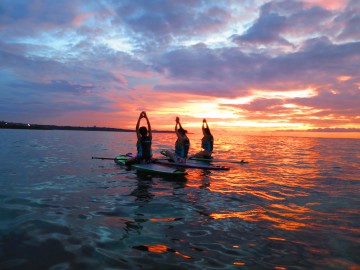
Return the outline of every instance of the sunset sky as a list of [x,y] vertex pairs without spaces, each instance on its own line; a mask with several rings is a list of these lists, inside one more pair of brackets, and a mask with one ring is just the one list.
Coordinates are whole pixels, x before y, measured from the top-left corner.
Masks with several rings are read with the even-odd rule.
[[169,1],[161,0],[101,0],[97,1],[73,0],[0,0],[0,121],[22,122],[46,124],[133,128],[142,109],[147,112],[154,129],[173,129],[177,115],[186,129],[198,129],[204,117],[208,120],[210,127],[219,129],[252,130],[267,130],[333,128],[360,128],[360,0],[255,1],[251,0],[206,1],[194,0]]

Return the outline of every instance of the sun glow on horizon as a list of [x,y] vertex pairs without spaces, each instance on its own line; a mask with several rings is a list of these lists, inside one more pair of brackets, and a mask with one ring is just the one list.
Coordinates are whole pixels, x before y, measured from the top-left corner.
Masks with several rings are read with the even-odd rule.
[[173,103],[164,102],[158,107],[153,109],[153,113],[157,119],[161,119],[161,125],[162,129],[173,130],[174,122],[170,119],[179,116],[184,128],[198,128],[204,118],[208,120],[212,127],[220,129],[235,130],[240,128],[245,129],[267,130],[272,129],[287,129],[304,130],[314,127],[309,124],[303,124],[300,120],[294,121],[293,118],[298,119],[301,117],[309,117],[314,113],[319,112],[319,110],[315,110],[311,107],[303,106],[289,102],[282,104],[274,104],[278,108],[272,109],[271,107],[262,109],[261,107],[250,110],[246,107],[259,100],[275,99],[284,100],[296,97],[311,97],[316,95],[315,90],[308,88],[308,89],[284,91],[278,91],[269,93],[264,90],[253,90],[251,95],[232,99],[226,98],[212,98],[200,99],[175,95],[175,99],[182,101],[176,103],[176,109]]
[[158,115],[167,115],[171,114],[179,116],[181,115],[188,118],[197,118],[201,119],[206,118],[229,119],[235,119],[240,117],[237,115],[235,110],[226,109],[228,110],[222,109],[216,101],[208,100],[189,100],[184,103],[177,104],[175,109],[172,107],[167,107],[157,108],[154,113]]
[[306,98],[313,97],[317,95],[314,89],[308,88],[306,89],[293,90],[285,91],[271,91],[271,92],[264,90],[254,90],[253,93],[256,97],[267,98],[295,98],[293,97],[302,98]]

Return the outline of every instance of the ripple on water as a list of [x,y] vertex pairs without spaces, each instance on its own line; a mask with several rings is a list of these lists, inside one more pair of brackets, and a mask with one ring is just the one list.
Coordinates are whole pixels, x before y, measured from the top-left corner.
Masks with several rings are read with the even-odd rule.
[[[216,158],[247,159],[249,164],[229,164],[231,171],[188,170],[185,182],[167,181],[162,177],[139,174],[108,161],[91,160],[91,156],[114,156],[118,153],[127,153],[135,149],[136,137],[133,133],[72,132],[54,131],[49,132],[7,131],[11,134],[2,140],[0,179],[0,268],[29,269],[265,269],[358,269],[360,264],[358,257],[359,183],[359,140],[331,140],[298,138],[216,135]],[[154,151],[174,145],[174,134],[157,134],[154,138]],[[192,146],[200,143],[201,135],[191,134]]]

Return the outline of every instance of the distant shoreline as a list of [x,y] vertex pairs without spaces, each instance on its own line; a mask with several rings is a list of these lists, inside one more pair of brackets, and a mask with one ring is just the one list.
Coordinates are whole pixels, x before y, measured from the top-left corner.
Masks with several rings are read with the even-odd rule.
[[[47,125],[33,124],[18,123],[10,122],[0,121],[0,128],[7,129],[18,129],[39,130],[72,130],[93,131],[102,131],[123,132],[135,132],[135,130],[129,129],[112,128],[108,127],[98,127],[94,126],[92,127],[70,126]],[[157,133],[173,133],[173,131],[166,131],[152,130],[152,132]]]

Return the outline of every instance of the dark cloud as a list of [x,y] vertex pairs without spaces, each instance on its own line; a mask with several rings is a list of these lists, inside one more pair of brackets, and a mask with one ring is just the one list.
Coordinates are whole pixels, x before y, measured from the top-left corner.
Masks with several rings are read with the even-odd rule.
[[194,1],[190,0],[182,1],[168,1],[160,0],[150,1],[143,0],[139,1],[124,1],[118,2],[117,13],[117,17],[113,19],[114,26],[124,24],[131,30],[138,43],[143,47],[147,49],[157,47],[161,47],[173,41],[182,37],[189,38],[193,36],[197,37],[215,30],[221,30],[228,22],[231,17],[231,12],[216,2],[208,1],[206,4],[201,1]]
[[313,108],[320,109],[325,112],[329,114],[338,115],[343,115],[350,116],[354,117],[359,115],[359,110],[360,92],[358,91],[354,93],[341,92],[337,93],[327,92],[324,91],[320,93],[316,97],[308,98],[296,98],[291,101],[297,104],[308,106]]
[[[197,82],[206,81],[220,83],[224,87],[218,92],[219,96],[240,96],[250,89],[284,90],[305,89],[313,85],[333,84],[337,82],[337,76],[346,75],[355,77],[354,84],[359,80],[360,60],[359,62],[360,41],[346,44],[332,44],[326,37],[307,41],[300,51],[273,57],[265,56],[261,54],[245,54],[239,49],[230,48],[220,49],[213,49],[193,47],[176,50],[164,54],[156,59],[157,69],[174,80]],[[345,87],[338,90],[347,91]],[[198,92],[193,88],[194,93]]]
[[301,51],[273,58],[271,58],[263,64],[259,72],[259,78],[261,78],[261,84],[265,84],[270,87],[275,86],[280,82],[287,86],[290,91],[292,87],[304,87],[319,84],[327,84],[336,82],[336,76],[349,75],[358,77],[359,63],[358,61],[360,48],[360,42],[344,44],[332,44],[326,39],[321,38],[312,40],[303,47]]
[[5,0],[0,2],[0,20],[3,26],[10,26],[7,28],[3,28],[1,32],[3,37],[12,38],[33,38],[37,35],[42,35],[50,31],[54,30],[58,32],[71,26],[75,17],[80,10],[79,1],[72,1],[68,0],[62,1],[37,1]]
[[327,29],[326,25],[334,15],[330,12],[318,6],[309,7],[298,1],[273,1],[265,4],[261,7],[261,11],[257,20],[241,35],[233,35],[231,38],[233,42],[241,45],[245,43],[249,43],[264,46],[274,44],[289,46],[296,46],[289,39],[295,36],[302,35],[318,34],[326,31]]
[[240,44],[244,42],[257,43],[264,45],[271,43],[277,43],[281,44],[290,45],[290,43],[284,38],[280,34],[286,25],[286,18],[277,14],[271,13],[261,16],[258,21],[247,30],[245,34],[241,35],[236,35],[232,36],[233,42]]
[[138,59],[133,57],[126,53],[121,52],[117,52],[105,46],[96,46],[89,44],[83,52],[79,54],[79,57],[73,56],[64,59],[61,54],[54,57],[42,57],[30,55],[32,46],[23,45],[19,44],[13,48],[9,44],[0,42],[0,67],[13,72],[23,78],[32,81],[49,81],[64,80],[76,84],[91,84],[97,88],[93,90],[102,90],[106,89],[104,82],[109,86],[115,86],[119,89],[123,89],[124,83],[119,76],[127,71],[136,72],[139,74],[149,72],[151,68]]
[[360,40],[360,2],[356,0],[352,0],[350,1],[349,1],[347,6],[344,12],[340,14],[336,17],[335,22],[337,24],[343,25],[344,27],[341,32],[337,37],[339,41],[343,40],[354,39]]
[[90,86],[78,84],[72,84],[65,80],[52,80],[51,82],[47,83],[22,82],[17,82],[10,84],[11,87],[18,88],[33,90],[40,91],[45,91],[64,92],[68,92],[76,95],[83,94],[90,94],[95,87],[94,86]]
[[70,21],[75,16],[76,12],[76,6],[78,1],[74,1],[66,0],[60,2],[56,2],[40,1],[34,2],[18,0],[3,0],[0,4],[0,14],[2,18],[4,23],[13,23],[19,21],[31,19],[38,22],[46,24],[47,23],[52,23],[57,25],[66,23]]
[[1,97],[1,114],[3,118],[9,121],[18,121],[18,120],[30,122],[42,121],[44,118],[49,119],[61,117],[69,113],[73,113],[75,119],[77,113],[86,111],[107,112],[113,112],[119,110],[113,106],[115,101],[96,93],[88,93],[91,87],[80,85],[72,85],[65,81],[55,81],[47,83],[40,83],[20,80],[15,83],[10,80],[5,84],[3,83],[0,91]]

